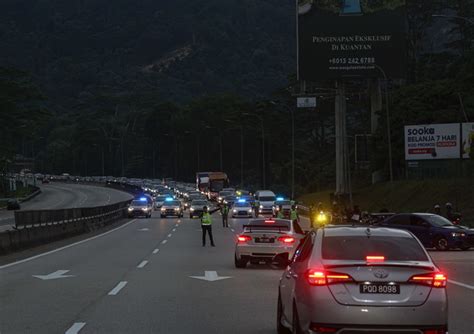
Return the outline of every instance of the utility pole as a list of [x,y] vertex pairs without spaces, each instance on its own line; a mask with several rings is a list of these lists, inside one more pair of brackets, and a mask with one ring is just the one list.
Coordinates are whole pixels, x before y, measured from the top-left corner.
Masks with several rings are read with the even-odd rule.
[[350,193],[349,184],[348,169],[346,143],[347,138],[346,133],[346,106],[345,88],[343,80],[336,80],[336,87],[335,109],[336,143],[336,195],[345,195]]

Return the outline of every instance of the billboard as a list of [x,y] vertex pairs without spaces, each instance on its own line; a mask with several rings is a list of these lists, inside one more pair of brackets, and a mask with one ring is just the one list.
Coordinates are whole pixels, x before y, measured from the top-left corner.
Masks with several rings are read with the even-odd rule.
[[403,78],[405,74],[405,62],[406,56],[405,37],[406,25],[404,0],[297,0],[298,52],[298,80],[315,81],[325,79],[338,79],[348,77],[382,77],[384,71],[387,77],[396,78]]
[[461,146],[460,123],[449,123],[447,124],[417,125],[409,126],[405,126],[405,160],[424,160],[447,159],[460,159]]
[[464,159],[474,159],[474,123],[463,123],[462,126],[462,154]]

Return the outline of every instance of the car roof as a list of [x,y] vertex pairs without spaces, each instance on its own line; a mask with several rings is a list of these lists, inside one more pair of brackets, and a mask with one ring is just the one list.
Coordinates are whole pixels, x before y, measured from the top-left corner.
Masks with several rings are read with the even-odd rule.
[[411,233],[405,230],[392,228],[380,227],[363,227],[341,226],[333,226],[324,228],[324,237],[339,236],[367,236],[369,232],[371,236],[375,236],[386,237],[388,236],[393,237],[406,237],[411,238],[413,237]]

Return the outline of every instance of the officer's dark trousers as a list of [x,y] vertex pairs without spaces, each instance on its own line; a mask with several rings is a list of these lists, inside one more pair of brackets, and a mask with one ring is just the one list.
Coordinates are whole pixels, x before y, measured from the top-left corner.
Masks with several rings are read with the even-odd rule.
[[214,246],[214,242],[212,232],[212,225],[201,225],[202,229],[202,243],[204,247],[206,243],[206,231],[209,235],[209,238],[212,246]]
[[222,221],[223,227],[228,227],[228,216],[223,215],[222,217]]

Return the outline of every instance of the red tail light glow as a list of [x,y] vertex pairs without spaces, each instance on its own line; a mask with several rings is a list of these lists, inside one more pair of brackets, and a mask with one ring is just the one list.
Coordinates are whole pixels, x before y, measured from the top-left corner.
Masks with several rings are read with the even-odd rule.
[[318,333],[335,333],[339,330],[336,328],[332,327],[328,327],[317,324],[311,324],[310,329]]
[[273,220],[265,220],[264,222],[267,224],[273,224],[276,222]]
[[385,257],[384,256],[374,255],[368,255],[370,256],[366,256],[366,262],[370,263],[374,263],[383,262],[385,261]]
[[241,235],[239,236],[238,237],[238,242],[241,243],[245,243],[252,240],[252,238],[250,236],[246,235]]
[[425,329],[424,331],[423,329],[423,334],[446,334],[447,332],[447,330],[445,329]]
[[291,244],[295,242],[295,238],[294,237],[286,236],[281,236],[283,237],[279,237],[278,240],[279,241],[287,244]]
[[437,288],[442,288],[446,287],[447,281],[447,276],[442,273],[429,273],[431,274],[416,275],[411,277],[409,281],[410,283],[419,284],[430,286]]
[[349,275],[340,273],[330,272],[326,272],[323,270],[309,270],[307,273],[307,278],[310,285],[321,286],[329,284],[333,284],[349,282],[353,282],[353,279]]

